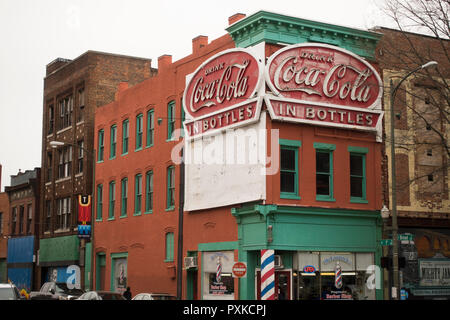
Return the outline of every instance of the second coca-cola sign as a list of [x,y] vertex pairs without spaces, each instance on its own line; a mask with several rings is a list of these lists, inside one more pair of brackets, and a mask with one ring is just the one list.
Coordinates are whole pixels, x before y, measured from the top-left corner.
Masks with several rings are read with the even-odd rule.
[[376,70],[368,63],[356,55],[346,50],[329,45],[313,43],[291,45],[278,51],[270,57],[266,66],[265,75],[270,89],[275,95],[288,98],[323,104],[330,104],[349,107],[374,108],[381,98],[382,92],[382,82]]
[[262,75],[263,71],[255,57],[251,54],[243,49],[231,49],[222,52],[212,57],[203,63],[194,73],[188,81],[184,94],[183,101],[185,107],[185,111],[194,119],[202,117],[206,115],[215,113],[242,102],[254,96],[262,79]]

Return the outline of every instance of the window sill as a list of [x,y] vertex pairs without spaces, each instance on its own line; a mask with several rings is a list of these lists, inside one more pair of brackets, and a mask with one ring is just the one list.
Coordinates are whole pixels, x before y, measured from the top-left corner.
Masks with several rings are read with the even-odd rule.
[[104,161],[104,160],[100,160],[100,161],[95,162],[98,164],[105,162]]
[[368,204],[368,200],[361,198],[351,198],[350,201],[350,203]]
[[113,217],[111,217],[106,220],[108,221],[113,221],[116,219]]
[[109,160],[113,160],[117,157],[115,156],[111,157],[110,156]]
[[166,212],[173,211],[174,211],[175,207],[173,206],[165,209]]
[[104,220],[101,218],[96,218],[95,222],[96,221],[97,222],[101,222]]
[[316,201],[332,202],[336,202],[336,199],[333,198],[328,196],[316,196]]
[[120,219],[127,218],[127,215],[120,215],[119,217]]
[[301,197],[300,196],[296,194],[286,193],[280,193],[280,199],[288,199],[297,200],[301,200]]
[[140,216],[143,214],[140,212],[137,212],[133,213],[133,216]]
[[135,152],[141,151],[144,149],[141,147],[138,148],[137,149],[136,147]]
[[148,144],[145,148],[147,149],[152,147],[155,145],[153,144],[149,145]]
[[126,153],[122,153],[121,156],[125,156],[128,155],[128,152],[124,152]]
[[152,214],[153,212],[153,210],[148,210],[150,211],[145,211],[144,214]]

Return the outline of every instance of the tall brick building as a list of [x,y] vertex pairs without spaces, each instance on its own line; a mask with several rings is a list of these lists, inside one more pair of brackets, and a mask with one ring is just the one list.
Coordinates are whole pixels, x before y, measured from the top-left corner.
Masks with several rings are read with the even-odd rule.
[[[92,191],[94,117],[95,109],[112,101],[119,83],[124,82],[134,85],[152,76],[151,60],[147,59],[91,51],[90,50],[73,60],[58,58],[47,65],[44,81],[42,149],[41,215],[40,242],[38,265],[41,269],[40,282],[46,281],[50,271],[58,277],[58,281],[64,281],[67,276],[65,269],[68,265],[74,264],[84,266],[83,248],[80,248],[81,243],[77,236],[77,195],[91,195]],[[51,141],[61,142],[57,148],[50,146]]]
[[[448,119],[446,115],[449,109],[448,100],[448,87],[443,86],[444,80],[448,83],[450,76],[450,61],[447,54],[450,50],[450,41],[420,34],[406,32],[385,28],[375,28],[374,31],[384,34],[376,50],[377,60],[383,70],[383,80],[385,88],[384,104],[386,112],[385,123],[386,145],[383,172],[383,201],[392,212],[390,150],[390,81],[395,85],[408,72],[430,61],[438,61],[437,69],[431,68],[415,73],[405,81],[397,92],[394,103],[395,126],[397,206],[399,233],[407,233],[412,235],[414,241],[404,241],[400,246],[400,256],[406,259],[405,267],[401,269],[401,286],[409,291],[409,298],[423,299],[450,297],[450,279],[444,277],[442,270],[450,268],[450,208],[448,170],[448,137],[450,130]],[[429,270],[441,270],[435,280]],[[390,252],[385,247],[385,255]]]

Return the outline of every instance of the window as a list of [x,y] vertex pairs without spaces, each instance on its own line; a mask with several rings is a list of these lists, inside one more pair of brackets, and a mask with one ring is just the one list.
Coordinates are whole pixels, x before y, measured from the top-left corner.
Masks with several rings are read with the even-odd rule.
[[109,214],[109,219],[114,219],[115,201],[115,181],[111,181],[109,184],[109,206],[108,210]]
[[26,232],[27,234],[31,234],[32,232],[31,228],[32,224],[32,214],[33,216],[32,209],[32,205],[30,204],[28,204],[27,209],[27,219]]
[[117,127],[116,125],[112,125],[110,131],[110,159],[111,159],[115,158],[116,154],[117,136]]
[[48,134],[52,134],[54,130],[54,120],[55,122],[54,115],[54,108],[53,104],[48,107]]
[[19,234],[23,234],[24,216],[24,206],[20,206],[19,209]]
[[46,212],[44,228],[44,232],[49,232],[51,229],[51,219],[52,213],[51,200],[46,200],[45,204],[45,208]]
[[52,152],[48,152],[47,154],[47,158],[46,175],[46,182],[50,182],[52,180],[53,164],[53,156]]
[[333,197],[333,150],[335,150],[335,145],[326,144],[320,143],[314,143],[314,147],[316,150],[316,200],[323,201],[336,201]]
[[100,162],[102,162],[104,159],[104,131],[102,128],[98,133],[98,157],[97,161]]
[[128,152],[129,131],[129,120],[127,119],[123,121],[122,126],[122,154],[127,154]]
[[165,262],[170,262],[174,261],[174,233],[172,232],[168,232],[165,236]]
[[137,174],[135,177],[135,203],[134,214],[137,215],[141,213],[142,193],[142,176],[141,174]]
[[0,235],[4,234],[3,233],[3,212],[0,212]]
[[17,207],[14,207],[12,210],[12,217],[11,222],[12,220],[11,227],[11,234],[14,235],[16,231],[17,217]]
[[432,156],[433,155],[432,150],[433,149],[427,149],[427,156]]
[[82,140],[77,142],[78,155],[77,164],[77,173],[82,173],[83,171],[84,150],[84,141]]
[[144,115],[140,114],[136,117],[136,151],[141,149],[143,141],[142,142],[143,134],[143,116]]
[[63,129],[68,127],[72,125],[73,105],[73,98],[72,96],[68,96],[58,101],[60,102],[59,103],[60,116],[59,125],[59,129]]
[[63,146],[59,152],[58,174],[59,179],[70,177],[72,173],[72,146]]
[[127,216],[127,209],[128,191],[128,180],[127,178],[123,178],[121,181],[121,217]]
[[175,127],[175,101],[170,101],[167,108],[168,130],[167,135],[167,140],[171,140]]
[[57,221],[56,226],[57,230],[66,230],[70,228],[71,214],[71,205],[72,205],[70,196],[65,198],[62,198],[57,200]]
[[185,112],[183,106],[183,100],[182,98],[180,103],[181,115],[181,126],[180,124],[181,132],[181,137],[184,137],[185,133],[184,135],[184,128],[183,124],[185,120]]
[[85,92],[84,88],[80,88],[79,90],[78,88],[78,111],[77,122],[81,122],[84,121],[85,100]]
[[101,220],[102,219],[103,201],[103,186],[104,185],[100,184],[98,185],[97,186],[97,206],[96,211],[97,209],[97,214],[96,218],[97,220]]
[[427,177],[429,182],[433,182],[434,180],[433,174],[431,174],[427,175]]
[[367,203],[366,196],[366,155],[368,152],[368,148],[357,147],[353,147],[349,146],[348,150],[350,153],[350,198],[351,202],[362,203]]
[[147,112],[147,137],[146,146],[149,147],[153,145],[154,143],[154,110],[152,109]]
[[280,175],[280,198],[291,199],[300,199],[299,194],[299,176],[298,169],[299,171],[298,158],[298,150],[301,145],[301,141],[292,140],[288,140],[280,139],[279,143],[280,145],[280,158],[281,162]]
[[166,210],[173,210],[175,205],[175,170],[174,166],[171,166],[167,168],[167,205]]
[[152,172],[151,170],[146,173],[146,206],[145,211],[148,213],[152,212],[153,208],[153,170]]

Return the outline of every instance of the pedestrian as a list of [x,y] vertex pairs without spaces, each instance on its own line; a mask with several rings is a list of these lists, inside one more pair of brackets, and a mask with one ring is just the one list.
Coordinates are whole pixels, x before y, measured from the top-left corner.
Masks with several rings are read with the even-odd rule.
[[130,287],[127,287],[127,289],[123,294],[123,296],[126,298],[124,299],[131,300],[132,296],[132,294],[130,290]]

